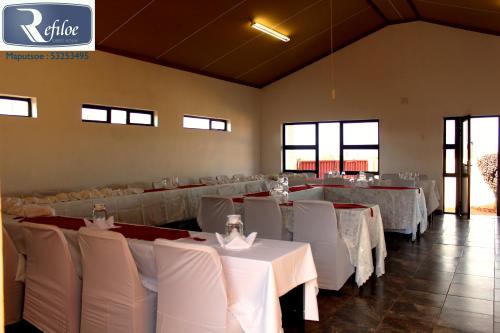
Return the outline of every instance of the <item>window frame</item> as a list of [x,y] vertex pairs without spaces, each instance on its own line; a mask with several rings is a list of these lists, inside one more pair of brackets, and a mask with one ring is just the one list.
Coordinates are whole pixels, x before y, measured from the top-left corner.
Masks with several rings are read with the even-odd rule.
[[[120,107],[109,106],[90,104],[82,104],[81,109],[89,109],[102,110],[106,111],[106,121],[91,120],[87,120],[82,118],[82,122],[99,123],[104,123],[118,125],[127,125],[140,126],[155,127],[155,112],[153,111]],[[130,113],[146,114],[151,116],[151,123],[149,124],[134,123],[130,122]],[[111,123],[111,116],[112,110],[125,111],[126,113],[126,124],[118,123]]]
[[[339,164],[340,172],[345,172],[346,175],[355,175],[359,173],[359,171],[344,171],[344,150],[358,150],[377,149],[377,167],[378,171],[365,171],[376,175],[380,174],[380,123],[378,119],[368,119],[366,120],[350,120],[305,122],[287,122],[282,124],[282,172],[303,173],[314,172],[319,177],[319,153],[319,124],[328,123],[339,123]],[[369,122],[376,122],[378,126],[378,131],[377,135],[378,144],[348,145],[343,143],[344,124],[353,123],[366,123]],[[285,127],[291,125],[302,125],[305,124],[315,124],[315,145],[287,145],[285,138]],[[315,150],[315,170],[292,170],[286,169],[286,151],[289,150]]]
[[26,118],[34,118],[33,113],[32,98],[24,97],[19,97],[3,95],[0,95],[0,99],[8,100],[12,100],[23,101],[28,103],[28,115],[12,115],[0,113],[0,116],[21,117]]
[[[183,128],[185,129],[200,130],[206,130],[224,132],[228,132],[228,120],[220,118],[205,117],[201,116],[196,116],[184,114],[183,117]],[[186,118],[191,118],[208,120],[209,122],[209,129],[201,128],[185,127],[184,124],[184,119]],[[213,128],[212,123],[215,121],[224,123],[224,129],[221,129]]]

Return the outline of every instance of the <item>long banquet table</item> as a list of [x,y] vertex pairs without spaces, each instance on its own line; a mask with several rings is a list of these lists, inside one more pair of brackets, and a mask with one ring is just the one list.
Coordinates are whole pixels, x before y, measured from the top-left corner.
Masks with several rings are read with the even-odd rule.
[[214,185],[198,185],[169,189],[150,190],[143,193],[120,196],[79,200],[55,203],[50,205],[55,209],[56,215],[62,216],[66,216],[91,218],[94,204],[99,203],[105,204],[109,215],[114,216],[116,220],[126,223],[158,226],[166,223],[191,219],[196,218],[201,196],[206,195],[220,195],[223,190],[230,189],[233,195],[248,193],[250,188],[258,188],[262,190],[266,189],[266,181],[262,180],[250,181],[226,184]]
[[[245,332],[281,332],[281,313],[279,297],[299,285],[304,284],[304,319],[309,320],[319,320],[316,296],[318,288],[317,281],[317,275],[310,246],[306,243],[291,242],[261,239],[257,239],[253,247],[247,250],[237,251],[224,250],[220,247],[212,234],[204,233],[190,233],[190,238],[182,238],[176,241],[187,242],[195,242],[213,246],[220,254],[226,280],[229,304],[229,309],[238,320]],[[128,244],[137,266],[143,286],[156,292],[156,268],[154,262],[153,241],[127,238]],[[25,253],[24,236],[22,230],[22,224],[11,215],[2,214],[3,225],[13,240],[22,258]],[[81,277],[81,262],[76,230],[66,229],[61,229],[66,237],[75,266]],[[22,278],[24,270],[24,259],[18,266],[18,277]],[[206,239],[202,242],[196,241],[194,237]],[[142,226],[134,226],[138,228],[153,228]]]
[[[376,249],[376,263],[375,272],[378,277],[385,273],[385,266],[384,261],[387,254],[385,240],[383,223],[378,205],[350,205],[335,204],[335,210],[339,232],[347,247],[351,263],[356,267],[355,280],[358,286],[360,286],[365,283],[374,271],[374,266],[371,249]],[[290,193],[290,197],[296,200],[321,200],[323,189],[319,188],[314,188]],[[283,222],[289,232],[293,233],[294,227],[294,219],[293,202],[291,201],[287,204],[280,204],[280,208],[282,213]],[[244,215],[243,198],[233,198],[236,214]]]

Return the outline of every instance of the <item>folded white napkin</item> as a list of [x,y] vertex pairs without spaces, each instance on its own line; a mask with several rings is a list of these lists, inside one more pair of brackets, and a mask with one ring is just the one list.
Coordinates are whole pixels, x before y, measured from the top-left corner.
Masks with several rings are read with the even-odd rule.
[[242,235],[234,228],[230,235],[225,238],[221,235],[219,233],[215,233],[217,239],[222,248],[232,250],[237,250],[246,249],[250,248],[253,244],[257,235],[257,232],[253,232],[248,236],[246,238]]
[[99,218],[92,222],[86,219],[84,219],[85,225],[90,228],[101,229],[110,229],[115,227],[114,222],[114,218],[115,217],[111,216],[109,218],[105,220],[104,218]]

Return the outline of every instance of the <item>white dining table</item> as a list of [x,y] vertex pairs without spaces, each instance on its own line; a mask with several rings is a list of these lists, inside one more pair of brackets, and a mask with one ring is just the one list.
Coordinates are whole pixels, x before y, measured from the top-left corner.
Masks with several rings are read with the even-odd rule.
[[197,186],[193,187],[158,190],[136,194],[60,202],[51,204],[57,216],[66,216],[86,218],[92,218],[92,214],[93,208],[96,203],[105,204],[108,214],[113,216],[123,223],[139,224],[146,225],[157,226],[172,222],[192,219],[196,218],[201,198],[204,195],[223,195],[224,191],[228,191],[234,195],[247,193],[251,189],[263,190],[267,189],[267,183],[263,180],[258,180],[254,181],[249,181],[225,184]]
[[[356,268],[355,275],[355,280],[358,286],[363,285],[369,278],[374,271],[377,277],[382,276],[385,272],[385,259],[387,255],[383,223],[378,205],[366,204],[366,208],[355,208],[343,209],[335,208],[339,233],[346,244],[349,254],[351,264]],[[324,189],[315,187],[314,189],[300,191],[289,193],[296,200],[320,200],[318,197]],[[294,215],[293,206],[287,205],[280,205],[283,222],[287,229],[293,234],[294,228]],[[244,204],[235,201],[234,205],[236,214],[242,215],[244,221]],[[375,256],[376,262],[374,266],[372,254],[372,249],[375,249]]]
[[[214,247],[221,257],[225,277],[227,286],[229,309],[239,322],[245,332],[282,332],[281,313],[279,297],[298,286],[304,285],[304,320],[319,320],[318,309],[316,297],[318,291],[317,274],[309,243],[290,242],[274,240],[258,239],[250,249],[233,251],[221,248],[213,234],[194,232],[190,235],[206,239],[203,243],[190,239],[179,239],[178,242],[194,242]],[[135,239],[127,239],[132,254],[135,260],[140,276],[142,284],[147,288],[153,291],[157,291],[156,270],[154,256],[153,242]],[[24,257],[25,252],[24,237],[21,223],[10,215],[2,214],[3,225],[14,242],[22,260],[19,264],[18,271],[18,277],[22,279],[25,270]],[[81,277],[81,261],[77,234],[75,230],[62,229],[67,240],[76,270]]]

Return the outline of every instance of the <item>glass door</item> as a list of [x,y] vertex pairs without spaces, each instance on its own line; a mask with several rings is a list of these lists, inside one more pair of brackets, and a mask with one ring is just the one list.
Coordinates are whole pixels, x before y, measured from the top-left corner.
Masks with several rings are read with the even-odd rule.
[[470,116],[466,116],[461,119],[459,124],[460,124],[459,132],[460,138],[460,152],[459,156],[460,166],[459,172],[460,170],[459,203],[459,214],[468,218],[470,218],[470,182],[471,158],[470,153],[471,149],[470,138]]

